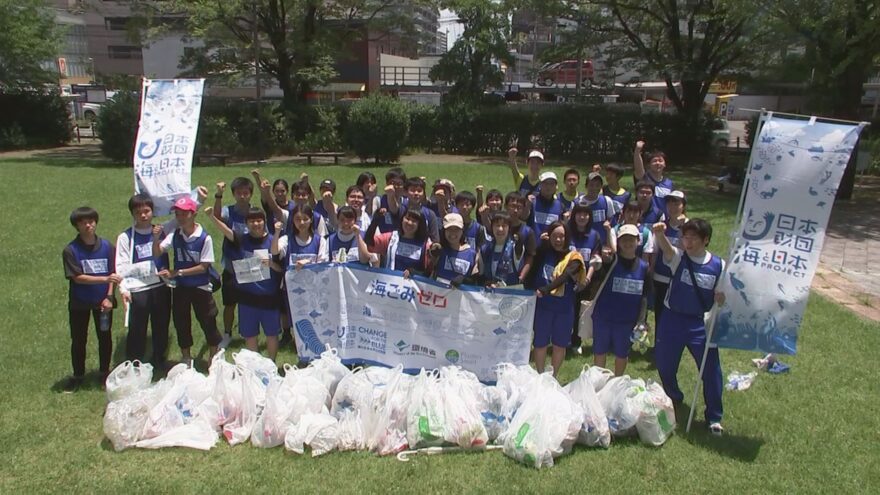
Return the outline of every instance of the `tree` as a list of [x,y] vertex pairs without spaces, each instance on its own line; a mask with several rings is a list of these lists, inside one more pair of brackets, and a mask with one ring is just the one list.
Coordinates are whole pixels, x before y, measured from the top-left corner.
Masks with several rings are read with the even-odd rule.
[[433,81],[442,80],[453,84],[450,94],[454,97],[474,101],[480,99],[487,88],[500,86],[503,81],[503,74],[496,62],[514,63],[508,49],[510,7],[506,3],[483,0],[448,0],[442,3],[443,7],[454,11],[464,26],[463,32],[452,47],[430,71],[429,76]]
[[225,83],[235,83],[255,74],[255,59],[258,59],[259,71],[272,77],[283,93],[282,105],[295,138],[302,138],[306,130],[302,109],[308,95],[315,86],[324,85],[336,75],[332,63],[349,55],[344,52],[347,42],[357,37],[367,36],[370,28],[385,33],[392,32],[403,37],[412,33],[413,22],[402,22],[402,18],[411,15],[413,5],[426,5],[430,0],[407,2],[400,0],[337,0],[329,2],[318,0],[172,0],[166,2],[143,1],[139,3],[147,19],[153,19],[151,36],[168,31],[162,24],[170,19],[183,21],[189,37],[202,40],[203,45],[188,52],[180,62],[185,74],[204,76]]
[[789,30],[790,34],[794,35],[804,49],[803,60],[812,69],[809,81],[810,102],[813,111],[845,119],[858,119],[863,87],[880,53],[880,0],[774,0],[765,4],[778,25]]
[[[605,47],[617,60],[626,59],[643,74],[660,76],[666,83],[668,96],[679,112],[690,120],[696,120],[700,117],[703,103],[711,84],[721,75],[736,68],[745,61],[748,44],[760,38],[759,24],[753,21],[755,12],[748,0],[558,0],[554,4],[554,11],[560,16],[578,21],[592,23],[590,27],[603,35],[597,39],[597,45]],[[675,88],[675,83],[680,83],[680,94]]]
[[53,61],[58,54],[63,31],[54,21],[53,12],[45,6],[45,2],[40,0],[0,0],[0,88],[32,88],[38,85],[58,81],[58,72],[44,67],[47,63]]

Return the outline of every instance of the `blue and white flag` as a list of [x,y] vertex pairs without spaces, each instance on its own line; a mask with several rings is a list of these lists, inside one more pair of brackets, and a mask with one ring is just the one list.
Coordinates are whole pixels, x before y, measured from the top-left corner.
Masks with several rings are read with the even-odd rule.
[[798,335],[814,274],[818,265],[826,228],[839,184],[863,126],[836,124],[776,117],[769,114],[753,146],[741,221],[735,236],[724,279],[719,286],[727,295],[727,302],[717,312],[712,340],[720,347],[790,354],[796,353]]
[[205,79],[153,80],[143,79],[141,112],[133,160],[136,193],[148,193],[154,201],[154,214],[158,216],[168,214],[174,201],[179,197],[190,194],[191,184],[191,168],[197,133]]
[[397,272],[370,268],[356,264],[318,264],[287,272],[286,279],[292,325],[295,329],[298,355],[305,360],[317,358],[327,345],[337,349],[343,363],[394,366],[401,364],[407,372],[457,365],[476,374],[482,382],[495,380],[494,366],[499,363],[527,364],[532,340],[532,329],[536,299],[533,292],[509,289],[484,290],[480,288],[463,286],[457,289],[425,278],[405,279]]

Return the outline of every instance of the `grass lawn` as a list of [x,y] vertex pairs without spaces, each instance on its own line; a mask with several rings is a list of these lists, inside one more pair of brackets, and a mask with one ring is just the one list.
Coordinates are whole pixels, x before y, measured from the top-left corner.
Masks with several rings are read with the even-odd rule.
[[[880,484],[880,416],[876,415],[880,387],[869,370],[880,344],[880,328],[819,296],[812,295],[804,321],[798,355],[782,358],[793,367],[787,376],[760,375],[750,390],[724,394],[726,436],[719,439],[707,435],[701,420],[689,436],[682,431],[686,417],[681,415],[678,434],[659,450],[641,445],[637,439],[615,440],[607,451],[576,447],[573,454],[559,459],[555,468],[539,471],[520,465],[499,452],[416,457],[407,463],[366,453],[334,453],[315,459],[290,455],[281,448],[262,450],[246,445],[231,448],[222,441],[209,453],[184,449],[114,451],[102,433],[103,393],[96,384],[69,396],[57,392],[57,385],[70,373],[69,336],[66,307],[67,289],[59,256],[65,244],[76,235],[67,218],[72,208],[87,204],[101,212],[98,234],[112,240],[131,223],[126,206],[133,182],[130,170],[98,162],[62,158],[0,158],[0,189],[5,217],[0,234],[0,272],[5,288],[0,296],[0,321],[3,329],[0,350],[0,380],[4,397],[0,425],[0,493],[59,492],[299,492],[303,493],[406,492],[495,492],[514,493],[591,491],[688,493],[797,492],[874,492]],[[705,174],[690,174],[673,164],[670,171],[677,184],[689,192],[690,215],[708,218],[716,227],[711,249],[724,255],[738,195],[715,193],[705,186]],[[512,179],[501,162],[460,164],[429,163],[405,165],[408,174],[451,178],[461,190],[479,184],[511,191]],[[265,177],[292,179],[307,169],[314,182],[332,176],[343,190],[364,169],[383,177],[385,168],[350,166],[310,166],[274,164],[262,167]],[[194,184],[209,185],[249,173],[249,166],[199,167],[193,173]],[[752,354],[724,349],[721,360],[725,376],[731,370],[750,371]],[[635,377],[659,379],[653,366],[637,354],[628,370]],[[575,377],[589,356],[567,359],[561,374],[563,383]],[[697,372],[687,356],[682,363],[682,387],[689,396]],[[122,311],[116,313],[114,363],[123,360]],[[97,348],[91,332],[87,368],[97,369]],[[279,362],[294,362],[295,356],[289,350],[279,354]],[[194,329],[197,350],[204,345],[202,333]],[[180,357],[173,336],[170,358]]]

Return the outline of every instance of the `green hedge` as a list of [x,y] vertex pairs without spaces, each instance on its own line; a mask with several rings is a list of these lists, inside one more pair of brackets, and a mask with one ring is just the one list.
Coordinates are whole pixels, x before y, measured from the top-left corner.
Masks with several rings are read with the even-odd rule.
[[56,146],[66,144],[71,138],[72,125],[67,104],[57,92],[43,93],[22,91],[18,92],[0,92],[0,150]]
[[362,159],[373,158],[378,162],[392,162],[397,160],[406,146],[410,127],[410,117],[408,105],[404,102],[397,99],[382,95],[373,95],[357,101],[352,105],[348,115],[347,124],[347,133],[348,139],[355,153]]
[[140,98],[138,93],[133,91],[119,91],[112,98],[103,104],[97,120],[97,128],[101,141],[101,150],[104,155],[111,159],[122,163],[131,164],[135,140],[139,122],[139,110]]

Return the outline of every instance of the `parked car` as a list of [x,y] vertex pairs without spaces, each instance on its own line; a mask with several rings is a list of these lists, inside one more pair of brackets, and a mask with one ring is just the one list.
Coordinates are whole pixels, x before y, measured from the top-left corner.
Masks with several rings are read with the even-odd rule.
[[712,139],[711,144],[714,150],[727,147],[729,145],[731,137],[731,133],[728,121],[725,119],[718,118],[713,120],[712,125]]
[[82,115],[84,119],[93,122],[95,122],[101,110],[102,104],[98,103],[82,103]]
[[[539,72],[537,78],[537,84],[547,86],[573,84],[577,84],[578,74],[578,60],[566,60],[561,62],[553,63],[545,65]],[[582,85],[587,86],[591,84],[594,77],[594,70],[592,61],[585,59],[582,63]]]

